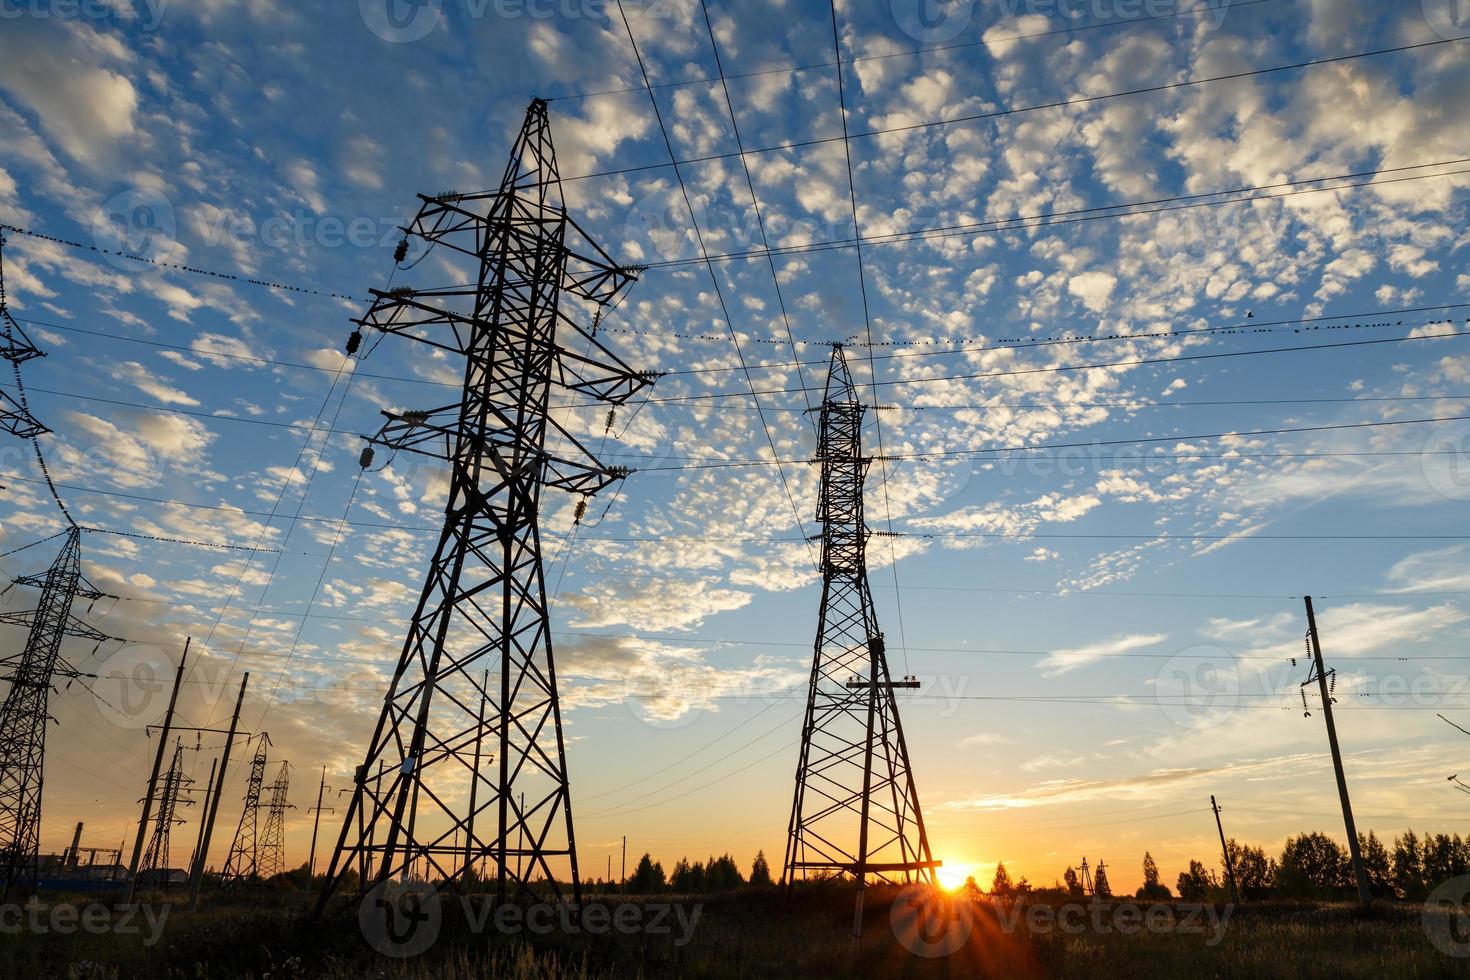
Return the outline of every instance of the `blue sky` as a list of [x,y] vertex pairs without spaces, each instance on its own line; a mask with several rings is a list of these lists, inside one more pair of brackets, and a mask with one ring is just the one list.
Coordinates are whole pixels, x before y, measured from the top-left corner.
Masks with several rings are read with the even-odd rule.
[[[153,663],[189,634],[206,647],[186,694],[185,717],[203,727],[226,716],[239,671],[253,671],[244,727],[267,730],[297,771],[290,860],[303,860],[314,768],[341,787],[362,753],[443,506],[443,472],[403,461],[364,478],[348,512],[360,440],[384,409],[442,405],[457,367],[395,338],[346,364],[339,351],[371,288],[388,282],[396,233],[422,193],[493,187],[530,98],[546,96],[573,215],[617,258],[652,266],[605,323],[607,342],[633,366],[666,372],[649,404],[614,421],[606,460],[644,470],[588,509],[594,523],[570,539],[574,499],[549,498],[545,512],[583,873],[598,874],[621,836],[661,857],[782,850],[817,594],[809,547],[816,486],[804,385],[819,385],[831,340],[897,342],[852,353],[893,462],[873,470],[867,509],[875,528],[871,576],[894,670],[926,681],[903,715],[936,855],[987,874],[995,859],[1047,883],[1086,852],[1131,882],[1146,847],[1170,870],[1213,852],[1208,794],[1220,796],[1231,833],[1276,849],[1288,832],[1340,829],[1319,713],[1301,716],[1302,593],[1318,595],[1325,650],[1339,671],[1340,725],[1361,826],[1454,828],[1461,736],[1434,715],[1463,719],[1468,545],[1462,542],[1470,422],[1414,423],[1470,414],[1470,351],[1461,335],[1470,303],[1465,227],[1468,63],[1451,5],[1267,1],[1226,4],[838,4],[849,130],[852,167],[864,262],[847,246],[854,233],[829,6],[808,1],[709,6],[738,127],[749,185],[700,6],[674,0],[628,4],[628,20],[654,86],[707,249],[720,256],[774,244],[779,296],[764,254],[715,263],[727,325],[615,4],[441,1],[388,24],[381,1],[316,10],[266,2],[99,3],[76,8],[0,5],[0,221],[48,236],[313,291],[270,288],[8,234],[6,280],[12,311],[50,356],[23,366],[54,474],[81,523],[266,549],[254,555],[94,534],[86,538],[89,575],[128,600],[92,610],[97,626],[135,642],[82,662]],[[58,850],[77,819],[99,846],[119,840],[148,773],[150,709],[105,706],[75,688],[56,699],[42,842]],[[56,531],[57,514],[22,443],[0,446],[2,551]],[[1267,186],[1272,199],[1026,227],[1021,218]],[[1017,109],[1414,45],[1411,50],[1060,107]],[[44,568],[50,544],[3,559],[6,575]],[[572,410],[572,431],[601,439],[605,412]],[[393,281],[455,282],[436,258]],[[1384,422],[1412,424],[1214,438],[1215,434]],[[1092,443],[1096,448],[989,454],[995,448]],[[226,789],[222,826],[238,815],[239,782]],[[1206,712],[1179,703],[1204,689],[1217,695]],[[1215,357],[1332,343],[1329,349]],[[202,783],[210,753],[189,753]],[[946,228],[917,242],[883,237]]]

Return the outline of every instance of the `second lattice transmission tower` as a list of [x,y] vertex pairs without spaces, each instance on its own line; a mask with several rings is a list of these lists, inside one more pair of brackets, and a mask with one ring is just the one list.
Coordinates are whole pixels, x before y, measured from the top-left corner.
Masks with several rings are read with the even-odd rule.
[[894,691],[919,686],[914,678],[892,681],[866,574],[866,545],[870,534],[864,519],[863,488],[870,459],[863,455],[861,437],[866,406],[858,401],[842,346],[834,346],[820,417],[818,455],[822,475],[816,519],[823,525],[821,552],[822,595],[784,867],[786,884],[811,877],[852,876],[861,891],[867,881],[933,881],[935,867],[919,804]]
[[263,732],[259,738],[247,781],[243,810],[222,874],[222,880],[226,882],[254,879],[262,876],[260,870],[260,837],[259,810],[270,738]]

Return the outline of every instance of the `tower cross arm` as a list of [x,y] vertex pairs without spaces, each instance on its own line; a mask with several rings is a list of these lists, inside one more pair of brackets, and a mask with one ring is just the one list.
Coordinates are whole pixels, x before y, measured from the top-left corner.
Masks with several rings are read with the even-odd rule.
[[30,412],[4,391],[0,389],[0,429],[22,439],[28,439],[49,433],[51,430],[32,416]]

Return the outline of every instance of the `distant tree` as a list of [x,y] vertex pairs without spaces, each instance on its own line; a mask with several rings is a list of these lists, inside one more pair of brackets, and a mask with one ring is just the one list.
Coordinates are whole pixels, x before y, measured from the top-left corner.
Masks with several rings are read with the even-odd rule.
[[630,892],[637,894],[651,894],[664,890],[666,883],[664,870],[660,864],[652,861],[650,854],[645,853],[636,865],[635,872],[628,884]]
[[1375,833],[1371,831],[1366,835],[1358,833],[1359,849],[1372,894],[1382,897],[1392,897],[1393,893],[1391,858],[1384,844],[1377,838]]
[[752,887],[768,887],[773,884],[768,863],[762,849],[757,854],[753,862],[749,882]]
[[1083,886],[1077,873],[1073,867],[1068,866],[1064,873],[1063,879],[1067,894],[1074,897],[1082,896],[1084,892]]
[[670,875],[669,884],[674,891],[687,894],[695,891],[692,869],[686,857],[681,857],[674,866]]
[[1243,895],[1260,895],[1275,887],[1277,868],[1274,859],[1268,858],[1263,848],[1243,845],[1232,837],[1227,844],[1227,848],[1238,887]]
[[1463,843],[1457,834],[1454,838],[1444,834],[1426,835],[1422,842],[1422,857],[1423,877],[1426,888],[1430,891],[1439,884],[1452,878],[1465,873],[1464,866]]
[[996,895],[1007,896],[1014,893],[1014,886],[1003,862],[999,862],[993,880],[991,894]]
[[1200,861],[1190,860],[1187,872],[1181,872],[1176,883],[1179,897],[1186,901],[1196,902],[1206,900],[1211,890],[1218,886],[1218,881],[1212,872]]
[[962,889],[962,893],[967,897],[974,899],[980,897],[981,891],[974,877],[975,876],[968,876]]
[[1017,882],[1015,886],[1015,893],[1018,895],[1031,895],[1033,888],[1024,874]]
[[705,865],[705,879],[704,886],[707,891],[718,892],[734,890],[744,885],[744,880],[734,859],[727,853],[717,858],[713,858]]
[[1392,883],[1398,896],[1408,901],[1421,901],[1427,896],[1428,890],[1425,881],[1423,862],[1419,838],[1412,830],[1408,830],[1394,840],[1392,857]]
[[1097,897],[1107,899],[1113,896],[1110,884],[1107,877],[1105,867],[1100,860],[1097,872],[1094,877],[1094,893]]
[[1279,890],[1285,895],[1301,897],[1328,897],[1347,885],[1352,877],[1343,848],[1325,834],[1314,832],[1287,839],[1284,847],[1277,877]]
[[1161,884],[1159,880],[1159,871],[1156,863],[1149,852],[1146,852],[1143,861],[1143,884],[1136,893],[1136,898],[1148,900],[1160,900],[1172,897],[1168,887]]

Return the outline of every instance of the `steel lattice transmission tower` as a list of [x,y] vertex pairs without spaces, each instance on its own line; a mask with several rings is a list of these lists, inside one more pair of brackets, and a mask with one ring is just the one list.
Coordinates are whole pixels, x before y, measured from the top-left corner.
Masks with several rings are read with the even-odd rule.
[[289,762],[283,761],[279,773],[269,788],[266,820],[260,843],[257,868],[259,878],[268,880],[285,871],[284,842],[284,817],[286,809],[295,808],[287,802],[289,783]]
[[4,870],[6,891],[20,875],[35,880],[38,853],[46,730],[50,719],[47,703],[56,677],[77,678],[83,674],[61,656],[61,646],[68,636],[91,640],[99,644],[109,638],[72,615],[72,603],[78,598],[96,600],[109,596],[93,588],[81,573],[80,530],[74,526],[67,532],[59,555],[44,575],[18,577],[13,583],[40,589],[40,600],[34,610],[0,614],[0,624],[29,627],[23,651],[0,662],[9,672],[2,676],[11,686],[0,708],[0,870]]
[[156,823],[148,844],[142,867],[144,871],[166,872],[169,868],[170,856],[170,839],[172,827],[184,822],[177,814],[178,806],[193,806],[194,800],[189,796],[194,780],[183,771],[183,746],[181,740],[176,740],[175,751],[160,794]]
[[259,737],[256,753],[252,759],[244,800],[244,808],[221,875],[224,882],[247,880],[259,877],[259,807],[270,740],[268,735],[262,733]]
[[835,344],[820,414],[818,453],[822,479],[816,518],[823,526],[821,554],[822,597],[784,867],[788,887],[798,878],[852,876],[861,892],[869,875],[881,881],[932,881],[939,862],[932,859],[894,695],[895,688],[916,688],[915,678],[892,682],[869,588],[865,554],[869,531],[864,521],[863,488],[870,459],[862,455],[861,433],[866,406],[858,401],[842,347]]
[[355,783],[319,906],[324,908],[345,872],[362,864],[372,869],[362,888],[411,872],[458,889],[468,876],[496,877],[496,895],[531,894],[531,880],[568,881],[580,901],[580,886],[542,562],[539,516],[544,487],[590,495],[628,474],[603,465],[547,412],[553,386],[618,406],[654,382],[655,375],[633,371],[597,341],[567,307],[598,311],[634,281],[638,269],[616,265],[565,211],[545,101],[531,103],[498,192],[426,196],[406,235],[433,248],[446,248],[478,266],[467,287],[380,290],[359,328],[404,336],[464,359],[464,386],[459,402],[422,412],[392,414],[372,443],[446,460],[452,469],[444,525],[390,688]]
[[17,398],[0,389],[0,429],[18,437],[28,439],[51,431],[31,415],[21,383],[19,365],[33,358],[44,356],[43,352],[34,345],[9,312],[5,293],[3,256],[4,236],[0,233],[0,356],[11,363],[17,392]]

